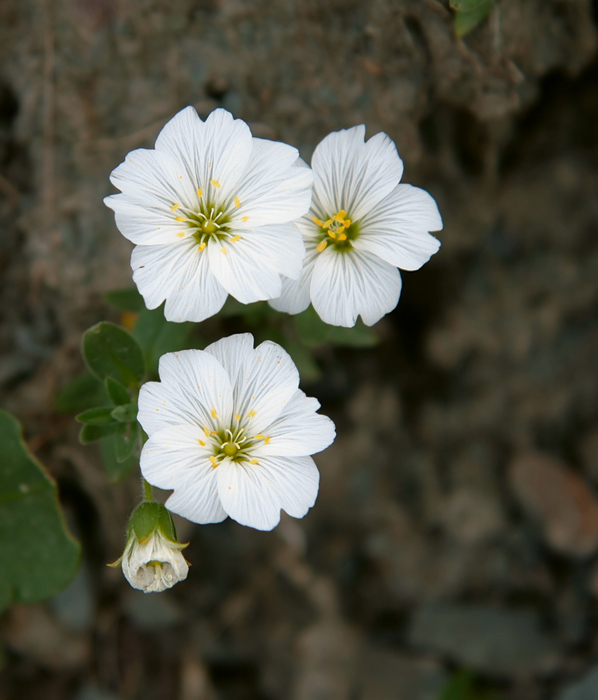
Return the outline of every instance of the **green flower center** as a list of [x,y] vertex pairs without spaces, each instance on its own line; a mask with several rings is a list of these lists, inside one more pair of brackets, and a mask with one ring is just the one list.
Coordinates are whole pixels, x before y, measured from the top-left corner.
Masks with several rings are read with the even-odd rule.
[[359,226],[348,218],[346,210],[341,210],[332,217],[324,221],[313,216],[313,222],[320,227],[320,232],[318,236],[318,244],[316,248],[317,252],[321,252],[330,246],[338,252],[349,252],[353,247],[353,241],[359,236]]
[[[270,441],[269,437],[259,434],[251,436],[247,435],[245,429],[238,426],[241,416],[237,414],[236,419],[237,425],[233,425],[230,429],[211,430],[207,427],[203,427],[206,439],[199,441],[202,446],[211,445],[213,453],[209,458],[214,468],[218,467],[222,460],[229,459],[235,462],[243,462],[248,461],[252,464],[257,464],[258,460],[251,458],[251,449],[262,441],[267,445]],[[213,418],[217,418],[217,412],[213,408],[212,413]],[[250,411],[249,418],[254,413]]]

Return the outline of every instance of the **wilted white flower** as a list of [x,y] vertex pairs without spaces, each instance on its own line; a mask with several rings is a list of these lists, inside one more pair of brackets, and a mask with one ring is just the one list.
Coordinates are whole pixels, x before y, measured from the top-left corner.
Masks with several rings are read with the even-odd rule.
[[284,279],[282,297],[269,302],[275,309],[295,314],[305,310],[311,302],[322,319],[332,325],[353,326],[360,314],[366,325],[372,325],[397,306],[402,284],[398,269],[417,270],[440,248],[440,242],[428,232],[442,229],[442,221],[435,200],[422,189],[399,183],[404,168],[392,139],[381,132],[365,142],[365,125],[329,134],[316,148],[313,155],[314,187],[310,212],[296,223],[303,233],[306,251],[303,271],[300,280]]
[[114,211],[117,226],[123,235],[135,244],[131,260],[134,280],[149,309],[157,308],[166,298],[165,315],[169,321],[200,321],[218,312],[229,294],[244,304],[280,296],[282,275],[293,280],[300,276],[304,251],[301,235],[292,222],[308,210],[311,194],[312,172],[298,157],[298,151],[289,145],[252,137],[247,123],[218,108],[203,122],[193,107],[187,107],[167,123],[157,138],[155,150],[140,149],[130,152],[124,162],[111,173],[111,182],[122,191],[103,200]]
[[130,585],[147,593],[164,591],[187,577],[189,566],[182,553],[187,544],[182,544],[177,541],[175,526],[171,515],[162,504],[152,501],[147,501],[140,504],[133,513],[129,521],[127,541],[123,555],[110,566],[122,565],[123,572]]
[[289,355],[278,344],[268,341],[254,348],[251,334],[239,334],[220,340],[204,350],[188,350],[164,355],[160,360],[159,371],[161,382],[148,382],[140,390],[138,419],[149,437],[141,456],[141,471],[149,483],[164,489],[175,489],[165,504],[169,510],[197,523],[216,523],[229,516],[240,523],[262,530],[271,530],[279,521],[281,508],[293,517],[303,517],[315,502],[319,484],[319,473],[310,455],[326,448],[334,440],[335,430],[331,419],[316,413],[320,403],[298,389],[299,374]]

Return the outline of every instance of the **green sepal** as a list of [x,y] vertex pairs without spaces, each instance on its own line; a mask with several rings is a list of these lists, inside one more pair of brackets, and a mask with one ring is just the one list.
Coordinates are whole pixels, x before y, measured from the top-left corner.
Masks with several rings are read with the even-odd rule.
[[132,454],[137,442],[138,429],[138,425],[135,421],[131,423],[120,423],[114,439],[115,455],[118,463],[121,463],[127,460]]
[[127,312],[138,313],[145,309],[144,299],[135,287],[109,291],[104,296],[107,303],[114,308],[120,311]]
[[135,510],[132,514],[128,523],[128,534],[133,532],[139,541],[144,541],[159,529],[166,538],[171,541],[176,543],[178,541],[174,522],[171,515],[164,505],[155,501],[143,501]]
[[12,602],[35,603],[54,595],[67,586],[73,579],[79,566],[80,546],[68,531],[59,502],[56,485],[44,468],[29,451],[23,439],[20,425],[14,417],[7,412],[0,410],[0,610]]
[[106,389],[110,398],[116,406],[127,404],[130,402],[131,398],[126,388],[119,382],[108,376],[105,381]]
[[115,420],[122,423],[127,423],[136,421],[138,411],[138,407],[136,403],[126,403],[128,404],[116,406],[115,408],[111,408],[111,417]]
[[111,415],[113,410],[115,410],[113,406],[99,406],[101,407],[91,408],[77,415],[76,420],[81,423],[97,426],[109,425],[118,420]]
[[82,353],[89,368],[97,377],[103,380],[110,377],[126,386],[137,386],[143,379],[145,372],[144,360],[141,349],[136,341],[124,328],[108,322],[102,322],[87,330],[83,337]]
[[79,434],[79,441],[83,444],[88,444],[100,440],[117,432],[121,424],[115,421],[105,425],[91,425],[87,424],[83,426]]

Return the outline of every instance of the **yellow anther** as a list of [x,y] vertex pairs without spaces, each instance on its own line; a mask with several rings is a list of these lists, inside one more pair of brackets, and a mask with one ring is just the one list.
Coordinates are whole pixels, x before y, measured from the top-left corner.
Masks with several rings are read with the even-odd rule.
[[241,239],[242,237],[241,238],[240,234],[229,239],[229,242],[235,242]]
[[197,194],[198,198],[201,198],[203,193],[202,188],[200,188],[197,190]]
[[211,414],[212,418],[216,419],[217,417],[217,412],[215,408],[211,409]]
[[342,225],[338,228],[337,232],[338,234],[342,234],[344,231],[346,227],[343,225]]
[[187,220],[187,218],[183,216],[177,216],[175,219],[176,221],[181,222],[186,222]]
[[346,216],[346,212],[345,210],[341,210],[336,214],[334,215],[333,219],[338,222],[342,222],[345,218]]
[[327,240],[322,240],[318,245],[316,248],[317,252],[322,252],[327,246]]
[[265,436],[261,434],[258,434],[254,436],[254,439],[264,439],[265,437]]
[[213,179],[211,179],[210,182],[215,188],[221,188],[221,184],[217,181]]
[[349,219],[345,219],[343,223],[343,224],[345,227],[346,228],[350,227],[351,223],[351,220]]
[[330,230],[328,230],[328,236],[329,236],[334,239],[336,238],[336,233],[334,231]]
[[212,464],[213,468],[215,468],[218,466],[218,462],[217,458],[213,455],[211,455],[210,458],[209,458]]
[[199,444],[203,446],[207,445],[206,444],[204,441],[200,440],[198,440]]
[[223,254],[227,254],[228,253],[227,249],[223,247],[222,249],[221,247],[221,251]]
[[238,414],[237,415],[236,413],[235,418],[238,422],[241,418],[242,417]]
[[210,432],[208,428],[204,426],[203,429],[206,436],[207,437],[211,436],[210,435]]
[[250,459],[250,464],[255,465],[259,464],[259,461],[256,459],[252,459],[251,461]]
[[234,203],[236,208],[239,208],[241,203],[238,197],[234,197]]
[[201,251],[207,246],[206,242],[202,242],[200,245],[199,243],[198,250]]
[[217,431],[213,430],[209,432],[211,433],[209,434],[213,435],[217,435]]
[[171,212],[175,212],[181,205],[180,203],[175,203],[171,208]]
[[339,236],[339,241],[343,241],[347,240],[347,235],[343,233]]
[[271,438],[269,437],[270,436],[266,437],[264,441],[266,445],[269,444]]
[[248,417],[252,417],[254,416],[256,412],[254,410],[250,411],[247,415]]
[[312,219],[316,225],[320,226],[321,227],[323,226],[323,222],[319,219],[317,217],[313,217]]
[[330,227],[332,223],[332,221],[333,220],[329,219],[322,223],[322,227],[326,229]]
[[244,222],[247,222],[249,220],[249,216],[243,216],[241,220]]
[[180,232],[176,234],[178,235],[177,236],[181,238],[186,236],[184,232]]

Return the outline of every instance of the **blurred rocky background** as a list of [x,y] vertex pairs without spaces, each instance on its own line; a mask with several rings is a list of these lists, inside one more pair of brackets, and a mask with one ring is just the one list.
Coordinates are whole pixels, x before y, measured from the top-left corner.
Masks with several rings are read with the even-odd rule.
[[[0,4],[0,404],[23,422],[29,444],[57,480],[72,528],[84,543],[84,562],[75,584],[44,606],[15,606],[2,617],[1,700],[595,700],[598,696],[598,496],[598,4],[589,0],[499,0],[486,19],[462,39],[456,39],[448,0],[3,0]],[[202,528],[179,523],[193,564],[188,580],[163,595],[144,595],[129,588],[120,573],[104,566],[121,555],[124,523],[138,495],[136,476],[115,487],[107,481],[95,446],[80,447],[73,418],[56,410],[56,394],[81,370],[80,333],[104,317],[119,321],[102,299],[107,290],[130,285],[130,244],[119,235],[101,199],[112,191],[107,175],[133,147],[151,147],[165,120],[190,103],[204,116],[220,105],[249,122],[256,136],[286,140],[308,159],[319,140],[332,130],[365,122],[370,136],[383,129],[394,139],[405,162],[405,181],[426,188],[436,197],[445,221],[441,251],[420,272],[406,273],[400,306],[376,328],[383,341],[373,350],[329,349],[317,358],[322,378],[305,385],[339,426],[337,443],[317,459],[323,477],[318,503],[303,521],[285,518],[273,533],[259,533],[230,522]]]

